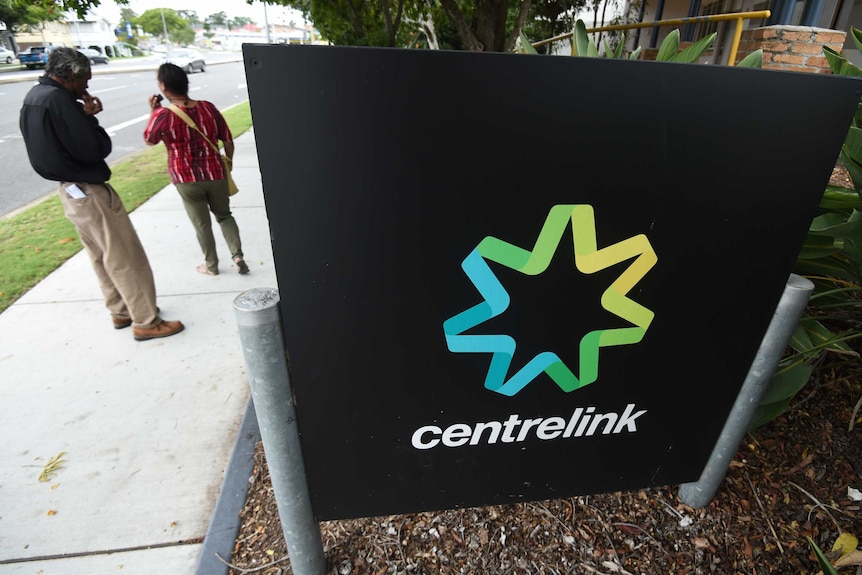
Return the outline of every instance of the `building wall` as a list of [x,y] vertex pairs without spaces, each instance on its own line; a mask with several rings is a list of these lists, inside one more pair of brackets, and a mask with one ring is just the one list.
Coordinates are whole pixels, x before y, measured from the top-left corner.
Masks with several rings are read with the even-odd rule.
[[741,40],[737,61],[757,49],[763,50],[763,68],[802,72],[831,73],[831,70],[823,54],[823,48],[827,46],[840,52],[845,39],[846,32],[819,28],[796,26],[769,26],[745,31]]
[[112,57],[117,55],[115,45],[117,41],[115,36],[113,27],[105,20],[83,21],[72,20],[69,24],[72,41],[72,46],[84,48],[92,48],[96,49],[102,53]]
[[18,32],[15,36],[20,51],[26,51],[32,46],[50,45],[59,46],[74,46],[70,32],[68,23],[60,21],[44,22],[41,27],[32,31]]

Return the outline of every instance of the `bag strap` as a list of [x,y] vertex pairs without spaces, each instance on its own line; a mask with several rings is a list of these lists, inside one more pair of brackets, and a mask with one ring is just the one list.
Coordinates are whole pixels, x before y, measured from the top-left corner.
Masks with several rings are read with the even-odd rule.
[[215,151],[217,154],[221,155],[220,149],[199,129],[194,121],[178,106],[174,104],[171,104],[165,108],[170,110],[183,120],[193,129],[198,132]]

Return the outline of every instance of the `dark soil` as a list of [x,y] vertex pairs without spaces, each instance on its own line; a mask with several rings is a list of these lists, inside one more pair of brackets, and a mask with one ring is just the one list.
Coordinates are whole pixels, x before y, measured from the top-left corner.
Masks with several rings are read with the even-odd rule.
[[[820,571],[806,537],[810,537],[825,551],[831,550],[837,537],[844,532],[862,539],[862,502],[855,498],[862,487],[862,362],[856,356],[825,354],[806,387],[795,397],[786,413],[744,438],[712,503],[703,509],[692,509],[679,501],[676,486],[510,505],[320,523],[329,575],[416,573],[465,574],[784,574],[812,574]],[[258,445],[257,462],[242,517],[241,530],[231,559],[231,575],[255,572],[270,575],[292,574],[262,449]],[[839,573],[862,575],[859,557],[853,554]],[[843,171],[836,170],[833,182],[842,185]]]

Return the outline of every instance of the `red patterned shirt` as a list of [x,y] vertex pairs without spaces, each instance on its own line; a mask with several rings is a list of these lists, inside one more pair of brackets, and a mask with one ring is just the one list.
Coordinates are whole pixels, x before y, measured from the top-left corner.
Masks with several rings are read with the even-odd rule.
[[[153,111],[144,133],[144,139],[152,145],[164,141],[168,151],[168,170],[172,183],[181,183],[217,180],[225,178],[224,169],[220,157],[199,133],[187,125],[184,120],[165,107],[160,107]],[[218,141],[232,142],[232,135],[222,115],[212,103],[200,100],[195,107],[187,108],[180,106],[206,135],[212,143],[218,145]]]

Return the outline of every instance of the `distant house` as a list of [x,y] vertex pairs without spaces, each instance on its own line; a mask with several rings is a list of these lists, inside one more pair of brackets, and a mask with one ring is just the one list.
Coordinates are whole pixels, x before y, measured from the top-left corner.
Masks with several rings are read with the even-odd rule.
[[38,26],[16,32],[14,37],[20,51],[24,51],[33,46],[47,45],[76,47],[81,48],[92,48],[110,57],[124,55],[126,51],[118,48],[113,26],[104,18],[89,20],[81,20],[73,19],[44,22]]
[[102,18],[91,20],[71,20],[68,22],[72,39],[72,45],[79,48],[92,48],[110,57],[115,57],[119,55],[114,28],[107,20]]
[[72,40],[68,23],[63,21],[54,21],[50,22],[44,22],[37,26],[23,28],[14,34],[15,42],[17,43],[19,52],[28,50],[32,46],[52,45],[55,46],[72,46]]

